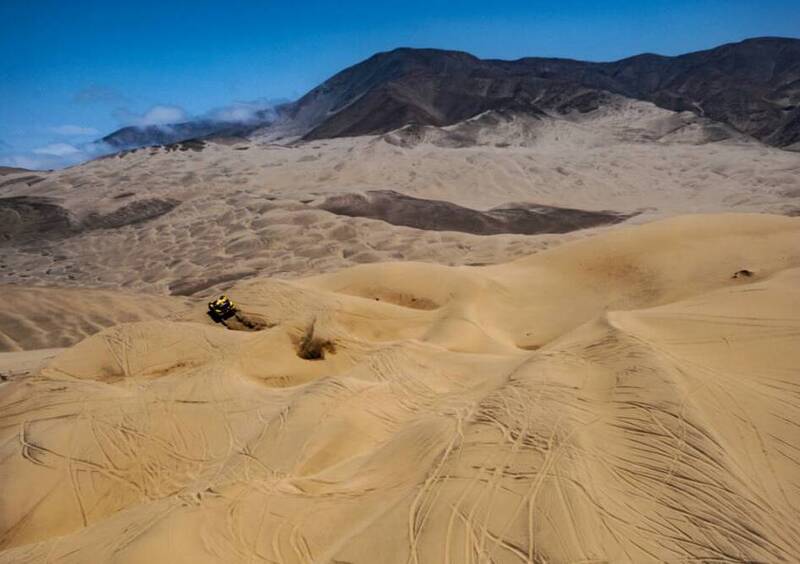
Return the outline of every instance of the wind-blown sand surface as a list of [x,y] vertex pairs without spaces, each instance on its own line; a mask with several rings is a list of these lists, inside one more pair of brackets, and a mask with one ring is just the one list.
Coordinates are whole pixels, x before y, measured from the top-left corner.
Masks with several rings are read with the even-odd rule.
[[[247,315],[258,316],[269,326],[260,332],[230,331],[209,321],[200,302],[171,320],[121,324],[100,332],[62,353],[34,375],[0,384],[0,474],[3,484],[0,524],[0,562],[392,562],[405,563],[657,561],[798,561],[800,551],[800,219],[770,215],[728,214],[679,217],[639,226],[620,226],[505,264],[466,268],[415,262],[363,265],[301,280],[251,279],[236,283],[229,293]],[[319,359],[300,359],[298,350],[317,352]]]
[[[800,155],[771,148],[693,114],[670,112],[642,102],[618,100],[590,114],[534,118],[491,112],[446,128],[409,126],[384,135],[279,146],[264,137],[146,148],[56,172],[0,171],[0,415],[0,562],[271,562],[406,563],[649,561],[800,561],[800,217]],[[206,300],[224,289],[262,331],[228,331],[205,316]]]
[[150,293],[201,296],[239,280],[259,276],[302,277],[365,263],[405,260],[454,265],[501,263],[607,229],[597,226],[563,235],[477,234],[414,229],[364,217],[348,217],[320,209],[330,197],[384,189],[420,199],[441,200],[477,211],[534,204],[636,215],[628,222],[642,222],[687,213],[753,212],[795,215],[800,208],[800,154],[775,149],[706,123],[692,114],[670,112],[642,102],[620,101],[614,106],[557,120],[488,114],[448,128],[406,128],[383,136],[328,140],[287,147],[256,140],[140,150],[17,182],[28,175],[6,176],[0,190],[0,219],[26,215],[36,236],[35,242],[3,247],[3,224],[0,220],[0,283],[119,288]]
[[27,287],[0,285],[0,292],[6,306],[0,310],[0,352],[43,349],[50,347],[66,347],[106,327],[121,323],[162,319],[186,310],[189,306],[188,300],[115,291],[79,288]]

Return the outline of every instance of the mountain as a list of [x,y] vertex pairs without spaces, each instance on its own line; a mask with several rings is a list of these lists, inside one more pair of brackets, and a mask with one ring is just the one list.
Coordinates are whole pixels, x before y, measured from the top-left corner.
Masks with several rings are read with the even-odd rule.
[[787,147],[800,142],[800,39],[760,38],[676,57],[645,54],[611,63],[594,63],[563,59],[524,58],[516,61],[482,60],[465,53],[433,50],[399,49],[377,55],[342,72],[301,98],[290,113],[300,125],[308,125],[307,139],[383,133],[412,122],[427,125],[450,125],[490,109],[507,108],[562,113],[590,111],[600,106],[610,93],[650,102],[672,111],[689,111],[730,125],[771,145]]
[[[584,113],[600,108],[615,95],[651,102],[665,109],[690,112],[730,126],[765,143],[782,148],[800,148],[800,40],[784,38],[757,38],[675,57],[645,54],[606,64],[565,59],[525,58],[514,61],[483,60],[465,52],[403,48],[379,54],[340,72],[293,103],[280,107],[276,122],[262,125],[259,132],[272,137],[318,139],[384,133],[409,124],[441,126],[451,125],[490,110],[506,110],[530,115]],[[191,122],[174,126],[153,128],[124,128],[103,139],[115,147],[175,142],[191,138],[226,134],[237,125],[208,122]],[[236,134],[247,135],[257,129],[251,125]]]
[[768,144],[784,147],[800,142],[800,39],[758,38],[677,57],[668,57],[646,54],[607,64],[580,63],[527,59],[519,62],[538,75],[550,73],[570,79],[584,86],[598,88],[633,98],[648,101],[668,110],[687,111],[725,123]]

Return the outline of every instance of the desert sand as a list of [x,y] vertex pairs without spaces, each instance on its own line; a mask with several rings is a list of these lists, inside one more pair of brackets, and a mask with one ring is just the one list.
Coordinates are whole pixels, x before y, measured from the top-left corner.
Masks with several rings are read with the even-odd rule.
[[[246,314],[259,317],[269,326],[260,332],[229,331],[206,318],[202,301],[169,319],[114,325],[61,353],[35,374],[0,384],[1,475],[5,484],[0,515],[0,562],[426,562],[797,561],[800,557],[800,381],[800,219],[770,215],[723,214],[678,217],[636,226],[624,225],[504,264],[474,267],[407,262],[362,265],[296,281],[257,277],[239,282],[228,292]],[[299,358],[300,349],[318,353],[315,359]]]
[[7,306],[0,311],[0,352],[35,350],[46,348],[66,347],[109,326],[121,323],[161,319],[188,309],[188,300],[126,292],[83,288],[31,287],[0,285],[0,293]]
[[[800,560],[800,222],[800,155],[773,148],[701,118],[623,99],[594,112],[555,119],[530,119],[490,112],[450,127],[408,127],[383,135],[279,145],[269,138],[227,139],[135,150],[55,172],[2,171],[0,197],[0,398],[0,562],[329,562],[334,563],[791,562]],[[224,290],[256,328],[215,325],[206,314],[206,302]],[[560,233],[546,227],[553,218],[584,218]],[[491,230],[459,231],[461,217]]]
[[[1,248],[0,283],[116,288],[150,293],[204,296],[237,280],[255,276],[302,277],[370,262],[405,260],[452,265],[500,263],[519,258],[566,241],[606,230],[600,227],[555,236],[551,234],[478,236],[466,233],[412,229],[371,219],[344,217],[318,208],[330,196],[386,189],[417,198],[442,200],[479,211],[520,202],[637,215],[628,222],[641,223],[685,213],[755,212],[781,214],[800,214],[800,155],[770,147],[729,132],[718,141],[720,125],[710,126],[692,114],[671,112],[641,101],[619,100],[616,106],[557,120],[486,115],[446,128],[405,129],[380,136],[337,139],[281,147],[262,139],[204,145],[199,150],[174,148],[141,149],[19,182],[6,175],[0,189],[0,204],[6,197],[45,198],[53,207],[41,213],[50,218],[38,234],[36,244]],[[68,233],[57,226],[68,220],[81,226]]]

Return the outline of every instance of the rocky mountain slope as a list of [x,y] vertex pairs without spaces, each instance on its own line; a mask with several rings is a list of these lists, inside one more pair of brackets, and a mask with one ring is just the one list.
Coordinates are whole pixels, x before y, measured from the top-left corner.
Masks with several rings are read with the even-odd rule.
[[[512,111],[530,116],[559,115],[590,112],[608,103],[614,94],[648,102],[672,111],[688,111],[728,126],[771,145],[789,149],[800,149],[800,39],[758,38],[675,57],[644,54],[607,64],[563,59],[525,58],[514,61],[484,60],[463,52],[406,48],[380,53],[333,76],[295,102],[277,108],[277,120],[259,124],[261,135],[273,139],[317,139],[383,133],[411,124],[441,126],[451,125],[490,110]],[[195,137],[249,135],[256,127],[252,124],[198,122],[143,129],[125,128],[103,139],[114,147],[165,144]]]

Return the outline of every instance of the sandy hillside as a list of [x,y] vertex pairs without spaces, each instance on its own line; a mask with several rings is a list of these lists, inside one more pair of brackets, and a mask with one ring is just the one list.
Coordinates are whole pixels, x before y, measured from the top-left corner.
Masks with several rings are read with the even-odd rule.
[[470,268],[408,262],[359,266],[300,280],[256,278],[237,283],[229,292],[247,315],[266,324],[263,332],[230,331],[209,322],[201,302],[176,319],[124,324],[105,330],[57,356],[36,375],[0,384],[0,475],[4,481],[0,520],[0,562],[303,562],[402,563],[662,561],[797,561],[800,557],[800,316],[800,219],[770,215],[691,215],[638,226],[622,226],[505,264]]

